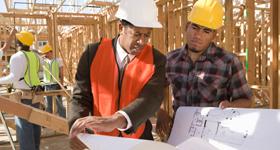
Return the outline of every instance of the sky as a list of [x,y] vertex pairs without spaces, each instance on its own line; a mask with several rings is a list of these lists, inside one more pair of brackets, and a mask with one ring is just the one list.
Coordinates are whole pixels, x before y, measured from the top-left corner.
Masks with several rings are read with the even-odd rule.
[[6,8],[5,5],[4,0],[0,0],[0,12],[6,12]]

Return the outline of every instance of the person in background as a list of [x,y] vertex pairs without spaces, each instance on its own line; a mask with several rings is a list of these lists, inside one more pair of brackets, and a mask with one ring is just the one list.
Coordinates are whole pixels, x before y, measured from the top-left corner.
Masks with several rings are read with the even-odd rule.
[[[60,85],[58,83],[59,81],[62,86],[63,84],[63,66],[62,59],[60,58],[55,58],[53,55],[52,47],[48,44],[47,44],[43,46],[39,51],[40,54],[44,55],[44,62],[43,67],[44,65],[43,74],[43,79],[45,86],[44,86],[46,91],[57,90],[61,89]],[[56,97],[55,95],[57,109],[59,116],[66,118],[66,113],[64,105],[63,107],[62,99],[61,95],[57,95]],[[45,96],[46,112],[53,113],[53,108],[52,110],[53,102],[53,97],[51,96]]]
[[[218,107],[223,109],[229,107],[251,107],[252,99],[252,93],[247,83],[244,70],[240,61],[234,54],[223,49],[217,46],[213,42],[216,36],[218,29],[222,27],[224,13],[222,4],[217,0],[198,0],[194,5],[188,17],[188,22],[185,29],[186,39],[187,43],[181,48],[174,50],[167,54],[166,73],[166,77],[172,89],[173,99],[173,108],[175,113],[180,106]],[[168,135],[170,131],[172,123],[172,118],[168,116],[168,114],[161,109],[158,113],[158,117],[156,130],[161,136]]]
[[[9,63],[10,67],[10,72],[7,76],[0,78],[0,84],[13,84],[14,89],[22,91],[23,95],[32,95],[33,90],[38,89],[37,87],[40,87],[39,71],[40,67],[40,59],[37,54],[30,50],[30,46],[34,43],[34,37],[32,33],[25,31],[21,31],[20,33],[16,33],[16,44],[18,48],[18,52],[12,55]],[[41,126],[31,123],[24,119],[20,118],[16,116],[15,118],[17,138],[19,142],[19,150],[40,150],[40,144]],[[30,105],[32,107],[39,108],[39,102],[32,102],[33,96],[22,96],[20,102],[26,105]]]

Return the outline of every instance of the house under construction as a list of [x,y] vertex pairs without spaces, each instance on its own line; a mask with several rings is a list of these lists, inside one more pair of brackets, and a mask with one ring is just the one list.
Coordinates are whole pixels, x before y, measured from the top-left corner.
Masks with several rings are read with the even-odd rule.
[[[63,101],[67,111],[72,88],[75,82],[75,76],[79,59],[81,56],[86,45],[90,43],[98,42],[103,37],[113,38],[118,35],[118,20],[115,16],[120,0],[1,0],[5,9],[0,14],[0,38],[1,46],[3,46],[11,30],[15,29],[19,31],[25,30],[34,32],[35,40],[32,49],[37,50],[48,42],[53,48],[53,54],[57,57],[61,58],[64,66],[64,85],[68,87],[66,88],[67,94],[62,91],[51,94],[55,95],[59,94],[64,95]],[[253,107],[258,108],[280,109],[280,76],[279,72],[280,64],[280,2],[277,0],[221,0],[225,9],[224,26],[218,30],[218,34],[215,43],[219,46],[236,54],[243,64],[246,71],[246,78],[253,92],[254,98],[254,102]],[[158,8],[158,18],[164,28],[153,29],[150,41],[154,47],[165,54],[177,48],[179,48],[187,41],[184,33],[188,20],[188,15],[197,0],[155,0]],[[8,70],[8,66],[11,55],[17,52],[14,41],[9,49],[4,55],[0,64],[0,75],[4,76],[6,70]],[[67,134],[68,128],[63,129],[63,126],[67,126],[63,119],[49,119],[53,121],[62,122],[59,128],[52,125],[45,120],[33,120],[34,122],[58,131],[52,135],[61,136],[60,132]],[[172,95],[170,89],[166,89],[166,94],[163,106],[171,115],[172,112]],[[22,113],[21,111],[14,113],[12,109],[5,113],[7,124],[10,130],[14,130],[15,126],[13,122],[12,116]],[[2,86],[1,93],[11,99],[15,97],[14,95],[9,97],[6,86]],[[7,137],[5,142],[3,142],[3,149],[10,149]],[[43,118],[48,113],[39,112],[34,116]],[[0,150],[1,148],[1,136],[5,139],[8,135],[4,134],[0,136]],[[59,144],[55,149],[62,149]],[[61,137],[67,139],[66,135]],[[42,93],[42,97],[47,94]],[[53,108],[56,109],[55,103]],[[45,145],[49,145],[46,141]]]

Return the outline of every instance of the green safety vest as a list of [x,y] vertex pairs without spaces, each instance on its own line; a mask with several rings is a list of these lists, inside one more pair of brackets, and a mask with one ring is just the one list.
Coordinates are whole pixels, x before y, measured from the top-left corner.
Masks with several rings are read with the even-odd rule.
[[[54,78],[50,75],[52,74],[55,78],[56,79],[59,80],[59,64],[57,60],[55,59],[54,59],[48,63],[47,61],[45,65],[45,66],[48,71],[44,70],[44,76],[45,82],[50,83],[56,83],[56,80],[54,80]],[[51,73],[51,74],[49,73],[50,71]]]
[[30,87],[36,86],[40,85],[39,72],[40,65],[40,61],[38,57],[34,52],[30,51],[22,51],[25,56],[27,61],[27,65],[25,73],[24,78],[25,83]]

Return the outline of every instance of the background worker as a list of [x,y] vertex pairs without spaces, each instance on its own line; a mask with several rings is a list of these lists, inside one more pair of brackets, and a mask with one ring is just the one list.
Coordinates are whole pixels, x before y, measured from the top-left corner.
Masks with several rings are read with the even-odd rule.
[[[104,38],[98,43],[88,45],[81,58],[78,67],[76,77],[76,82],[70,107],[69,121],[71,127],[70,138],[74,138],[79,133],[83,132],[87,129],[91,129],[97,134],[125,137],[147,139],[152,140],[152,126],[149,119],[159,108],[164,96],[164,88],[166,87],[165,72],[165,56],[157,50],[152,47],[148,42],[151,36],[152,28],[158,28],[162,27],[157,18],[157,8],[154,0],[121,0],[116,16],[120,19],[119,30],[119,35],[113,39],[108,39]],[[89,113],[93,114],[89,116]]]
[[[224,13],[222,5],[219,0],[198,0],[194,5],[188,17],[188,21],[185,32],[187,43],[181,48],[174,50],[167,54],[166,73],[166,77],[172,89],[173,99],[173,105],[174,113],[181,106],[219,107],[223,109],[229,107],[251,107],[252,99],[251,101],[252,93],[245,77],[245,72],[242,65],[237,56],[217,46],[213,42],[216,36],[218,30],[222,25]],[[169,132],[172,124],[172,120],[162,109],[158,114],[157,132],[162,135]]]
[[[40,67],[40,60],[38,55],[32,51],[30,51],[30,47],[34,41],[34,37],[32,33],[26,31],[22,31],[16,34],[16,44],[18,48],[18,52],[12,55],[10,61],[10,74],[4,77],[0,78],[0,84],[13,84],[13,88],[20,90],[24,93],[28,93],[35,89],[40,85],[39,74],[38,74]],[[40,146],[40,140],[41,130],[40,126],[31,123],[24,119],[20,118],[16,116],[15,118],[17,138],[19,142],[19,150],[39,150]],[[32,103],[32,97],[22,97],[20,102],[24,104],[29,105],[32,107],[39,108],[39,102],[35,103]]]
[[[63,66],[62,59],[60,58],[55,58],[53,55],[52,47],[48,44],[45,44],[38,52],[44,55],[44,67],[43,74],[44,78],[43,79],[45,86],[44,86],[46,91],[57,90],[61,89],[60,85],[56,82],[59,81],[62,86],[63,84]],[[57,95],[56,97],[55,95],[56,101],[57,109],[59,116],[64,117],[65,119],[66,116],[65,107],[63,106],[62,99],[61,95]],[[53,103],[52,96],[46,96],[45,98],[46,110],[47,112],[52,113],[53,111]]]
[[12,40],[13,41],[15,33],[16,33],[16,30],[14,29],[13,28],[10,32],[8,37],[3,46],[3,47],[0,48],[0,58],[2,58],[4,52],[10,48],[11,44]]

